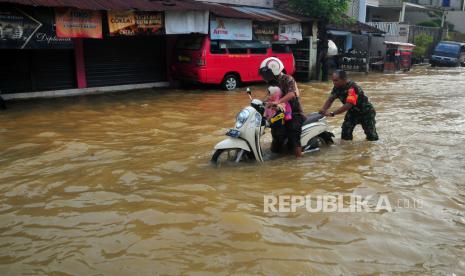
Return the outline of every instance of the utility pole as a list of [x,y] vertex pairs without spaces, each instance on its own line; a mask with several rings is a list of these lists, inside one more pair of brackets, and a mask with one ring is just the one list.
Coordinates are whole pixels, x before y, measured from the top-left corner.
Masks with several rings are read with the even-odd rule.
[[[446,10],[444,9],[442,9],[441,23],[440,36],[440,40],[444,40],[443,39],[448,36],[448,27],[446,23]],[[446,32],[444,32],[444,29],[446,29]]]
[[371,56],[370,54],[371,50],[372,38],[372,34],[368,34],[367,48],[366,63],[365,73],[369,73],[370,69],[370,60]]
[[402,7],[400,15],[399,22],[403,22],[405,21],[405,17],[407,2],[402,2]]

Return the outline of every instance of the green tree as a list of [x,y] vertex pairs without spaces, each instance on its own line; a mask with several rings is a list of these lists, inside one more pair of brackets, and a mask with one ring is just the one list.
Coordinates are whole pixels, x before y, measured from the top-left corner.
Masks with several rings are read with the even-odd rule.
[[413,51],[413,57],[417,60],[422,60],[426,55],[429,48],[433,42],[433,38],[429,35],[425,34],[421,34],[417,36],[416,36],[414,40],[414,44],[416,45]]
[[[427,27],[441,27],[441,19],[432,19],[434,20],[424,21],[417,24],[417,25]],[[449,31],[454,31],[455,29],[455,25],[451,23],[446,21],[445,24],[447,24],[447,27]]]
[[317,18],[324,21],[334,23],[339,23],[347,19],[344,15],[348,8],[349,4],[349,0],[289,0],[289,4],[290,8],[299,13],[313,18]]

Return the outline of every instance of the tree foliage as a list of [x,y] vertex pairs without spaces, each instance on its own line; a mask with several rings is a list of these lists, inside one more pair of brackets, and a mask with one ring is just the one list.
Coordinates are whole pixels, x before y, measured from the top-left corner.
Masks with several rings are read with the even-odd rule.
[[[427,27],[441,27],[441,19],[434,19],[432,20],[420,22],[419,24],[416,25]],[[446,23],[448,27],[449,31],[454,31],[455,29],[455,25],[451,23],[446,21]]]
[[425,34],[421,34],[421,35],[416,36],[414,40],[414,44],[417,46],[414,48],[413,55],[416,58],[420,58],[425,57],[427,51],[430,46],[433,42],[433,37],[430,36]]
[[337,23],[347,20],[348,17],[344,16],[348,8],[349,4],[349,0],[289,0],[289,4],[290,8],[299,13],[310,17],[317,18],[321,19],[328,22]]

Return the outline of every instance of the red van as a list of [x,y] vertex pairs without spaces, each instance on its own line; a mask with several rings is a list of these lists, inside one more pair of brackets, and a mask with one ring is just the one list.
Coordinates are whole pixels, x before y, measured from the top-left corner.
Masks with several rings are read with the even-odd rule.
[[181,81],[190,82],[195,82],[209,84],[221,84],[224,89],[229,90],[233,90],[241,83],[263,81],[258,73],[261,62],[265,59],[272,56],[277,57],[283,62],[285,68],[284,72],[292,75],[295,71],[295,63],[294,58],[289,46],[281,44],[266,44],[259,41],[240,41],[210,40],[209,35],[188,35],[180,36],[177,40],[173,65],[171,67],[174,78]]

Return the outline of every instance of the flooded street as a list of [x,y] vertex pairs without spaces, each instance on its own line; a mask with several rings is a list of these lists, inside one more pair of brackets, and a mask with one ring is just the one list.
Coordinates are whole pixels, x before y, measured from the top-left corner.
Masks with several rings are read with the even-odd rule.
[[[354,142],[340,143],[342,116],[328,119],[337,144],[296,161],[293,157],[284,157],[259,165],[246,165],[228,168],[213,168],[209,164],[213,146],[224,138],[224,132],[234,125],[235,115],[250,102],[244,92],[161,90],[47,100],[9,103],[9,109],[0,113],[0,275],[119,275],[190,274],[205,275],[256,274],[271,275],[412,273],[416,274],[463,275],[465,264],[465,68],[435,69],[420,67],[407,74],[389,75],[374,74],[352,76],[364,89],[377,109],[378,142],[367,142],[360,126],[356,127]],[[264,195],[308,195],[388,195],[394,212],[354,213],[309,213],[303,208],[294,213],[263,213]],[[318,111],[331,89],[330,83],[299,84],[305,112]],[[420,208],[402,208],[396,204],[399,199],[421,202]],[[264,95],[265,85],[251,87],[257,95]],[[268,149],[271,138],[268,130],[264,146]]]

